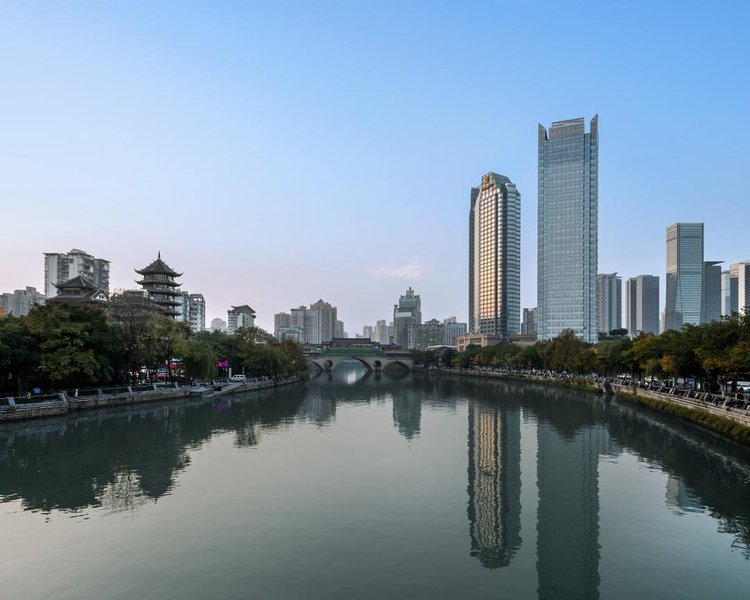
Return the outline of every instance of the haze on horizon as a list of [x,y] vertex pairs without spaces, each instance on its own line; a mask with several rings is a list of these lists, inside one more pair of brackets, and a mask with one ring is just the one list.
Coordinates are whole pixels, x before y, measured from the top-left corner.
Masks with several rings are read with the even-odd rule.
[[321,298],[336,305],[350,335],[392,314],[392,306],[409,285],[422,297],[423,318],[467,317],[469,191],[490,170],[510,177],[522,194],[522,307],[536,306],[537,124],[600,114],[599,272],[618,272],[625,278],[644,273],[665,277],[665,227],[680,220],[705,222],[705,260],[748,260],[747,140],[749,136],[747,67],[749,6],[742,2],[633,2],[617,6],[598,3],[520,2],[404,3],[284,2],[3,3],[0,7],[0,124],[1,292],[43,283],[43,254],[79,248],[112,262],[111,288],[134,287],[135,271],[161,256],[183,275],[181,288],[206,295],[208,323],[232,305],[249,304],[258,312],[258,325],[273,330],[273,314]]

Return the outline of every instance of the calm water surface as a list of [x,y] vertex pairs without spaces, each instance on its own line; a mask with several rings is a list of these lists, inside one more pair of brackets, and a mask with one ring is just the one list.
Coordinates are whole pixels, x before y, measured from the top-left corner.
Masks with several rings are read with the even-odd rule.
[[0,598],[432,598],[750,598],[750,452],[690,426],[613,399],[541,386],[415,375],[396,380],[349,370],[299,386],[219,401],[181,401],[0,428]]

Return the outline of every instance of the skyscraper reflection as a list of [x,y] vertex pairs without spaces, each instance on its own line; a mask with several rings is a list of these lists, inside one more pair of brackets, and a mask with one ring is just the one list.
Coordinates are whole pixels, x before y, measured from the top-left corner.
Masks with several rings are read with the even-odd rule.
[[538,430],[537,480],[539,492],[537,553],[538,593],[539,599],[595,599],[599,597],[599,524],[598,455],[610,453],[609,436],[605,427],[592,424],[567,437],[549,423],[539,423]]
[[468,411],[469,430],[468,435],[468,513],[471,541],[471,555],[478,557],[482,565],[491,569],[508,566],[521,545],[520,526],[521,501],[520,440],[520,410],[494,403],[490,404],[470,400]]

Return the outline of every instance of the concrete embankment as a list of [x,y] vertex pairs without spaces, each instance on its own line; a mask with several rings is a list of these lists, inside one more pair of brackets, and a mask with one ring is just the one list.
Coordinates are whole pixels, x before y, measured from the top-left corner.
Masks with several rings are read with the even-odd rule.
[[[89,391],[89,393],[77,395],[64,392],[27,398],[16,398],[12,397],[0,398],[0,422],[43,418],[63,415],[77,411],[120,406],[141,403],[170,401],[190,396],[197,388],[190,386],[175,386],[162,387],[152,386],[128,387]],[[212,387],[204,397],[219,397],[224,395],[255,391],[293,383],[301,381],[301,377],[297,376],[275,381],[268,379],[243,383],[226,383]]]
[[620,384],[609,381],[605,382],[596,382],[592,380],[512,373],[462,369],[414,369],[421,372],[476,377],[500,379],[508,381],[531,382],[585,390],[601,393],[614,394],[619,397],[671,415],[745,444],[750,445],[750,410],[730,406],[731,400],[715,395],[690,392],[690,396],[685,396],[674,390],[670,393],[630,384]]

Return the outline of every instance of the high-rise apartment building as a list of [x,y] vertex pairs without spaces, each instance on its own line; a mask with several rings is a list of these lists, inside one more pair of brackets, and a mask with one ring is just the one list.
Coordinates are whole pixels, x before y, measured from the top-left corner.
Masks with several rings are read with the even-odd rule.
[[256,314],[254,310],[247,305],[243,305],[239,306],[232,306],[227,312],[227,333],[234,334],[240,327],[254,327]]
[[721,267],[722,261],[706,261],[704,264],[703,285],[702,306],[701,323],[710,323],[721,319],[722,309],[722,271]]
[[610,274],[597,274],[597,328],[599,333],[608,334],[611,330],[621,329],[622,325],[622,279],[616,273]]
[[205,299],[202,294],[195,293],[189,294],[188,311],[188,316],[187,321],[190,327],[193,332],[205,331],[206,310]]
[[598,259],[598,115],[591,118],[589,134],[585,132],[585,123],[583,118],[553,122],[549,132],[540,124],[538,134],[538,317],[537,330],[539,340],[548,340],[569,329],[586,342],[597,342],[596,282]]
[[469,328],[471,332],[498,335],[506,342],[511,334],[520,332],[520,194],[515,185],[507,177],[490,172],[483,176],[480,187],[471,189],[469,219]]
[[730,265],[730,308],[731,314],[742,314],[748,311],[750,304],[750,260]]
[[372,340],[381,344],[386,345],[391,343],[392,331],[393,327],[386,324],[386,320],[378,320],[373,330],[373,335]]
[[348,336],[345,330],[343,321],[339,320],[337,320],[335,324],[335,337],[338,338],[347,338]]
[[79,249],[73,249],[68,253],[44,253],[44,292],[47,298],[55,297],[59,291],[56,286],[76,277],[83,276],[90,280],[97,288],[109,295],[110,261],[97,258]]
[[284,328],[288,328],[291,324],[291,317],[290,313],[279,312],[274,315],[274,336],[281,340],[280,331]]
[[0,316],[5,315],[12,315],[18,317],[27,315],[33,306],[39,304],[45,304],[46,296],[42,293],[37,291],[35,287],[31,287],[27,286],[24,290],[16,290],[11,293],[6,293],[0,294]]
[[626,300],[627,328],[630,335],[634,337],[642,333],[648,333],[659,334],[660,330],[659,305],[659,277],[651,275],[641,275],[628,279],[626,283]]
[[665,318],[665,330],[681,330],[684,324],[692,324],[697,325],[701,323],[703,294],[704,270],[704,223],[676,223],[667,227],[666,295]]
[[411,334],[412,326],[421,324],[422,320],[421,309],[421,300],[420,296],[415,294],[413,289],[409,287],[404,295],[400,296],[398,304],[394,305],[393,320],[393,331],[395,339],[395,343],[399,345],[404,349],[412,347]]
[[317,302],[311,304],[307,312],[305,334],[307,343],[318,344],[329,341],[336,336],[337,308],[319,298]]

